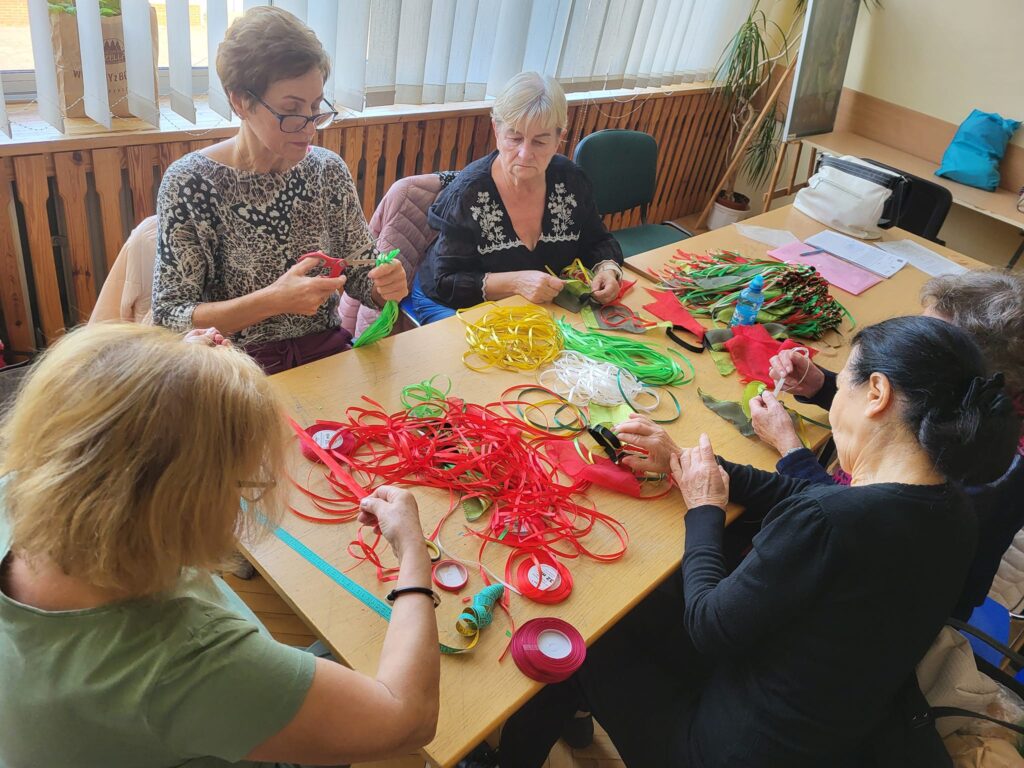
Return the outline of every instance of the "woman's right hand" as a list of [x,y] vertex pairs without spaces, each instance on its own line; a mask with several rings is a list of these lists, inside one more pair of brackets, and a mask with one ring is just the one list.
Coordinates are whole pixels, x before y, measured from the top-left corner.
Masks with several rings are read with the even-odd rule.
[[775,397],[770,390],[765,390],[763,393],[751,399],[749,403],[751,422],[755,432],[762,441],[770,445],[782,456],[792,449],[803,447],[789,413]]
[[315,258],[303,258],[290,268],[270,286],[275,296],[278,314],[294,314],[310,316],[315,315],[320,308],[334,292],[343,290],[347,278],[343,275],[336,278],[322,276],[310,277],[309,272],[321,266],[322,261]]
[[425,553],[424,538],[418,512],[418,506],[414,495],[409,491],[386,485],[379,487],[361,501],[358,522],[363,525],[372,526],[374,532],[382,534],[401,562],[404,553],[416,548]]
[[774,381],[783,380],[783,389],[795,395],[810,397],[816,394],[822,388],[825,378],[823,372],[810,359],[806,353],[793,348],[780,351],[778,355],[772,356],[769,361],[770,365],[769,374]]
[[643,415],[631,414],[630,418],[614,427],[613,430],[623,443],[640,447],[646,451],[646,455],[631,455],[623,459],[622,463],[635,472],[669,473],[670,469],[670,457],[681,450],[662,427]]
[[548,304],[560,293],[564,286],[563,281],[556,277],[547,273],[535,270],[517,272],[515,283],[515,293],[536,304]]

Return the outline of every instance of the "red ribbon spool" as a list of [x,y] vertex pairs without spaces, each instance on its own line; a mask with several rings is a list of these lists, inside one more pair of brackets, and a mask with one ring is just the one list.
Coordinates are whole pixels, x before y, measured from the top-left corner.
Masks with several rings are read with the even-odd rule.
[[527,676],[536,681],[547,683],[557,683],[568,679],[584,662],[586,655],[586,646],[580,633],[565,621],[555,618],[538,618],[526,622],[514,634],[511,641],[511,655],[518,668]]
[[[340,457],[349,453],[355,447],[356,441],[354,435],[344,429],[344,425],[336,422],[318,421],[305,429],[306,433],[322,448],[340,461]],[[309,460],[318,463],[323,463],[320,458],[309,446],[303,444],[301,448],[303,456]]]
[[457,592],[467,585],[469,573],[466,567],[457,561],[449,559],[445,559],[435,563],[432,569],[433,582],[441,589],[452,592]]
[[542,604],[554,604],[564,601],[572,591],[573,583],[571,572],[560,562],[543,550],[522,550],[513,553],[510,557],[506,573],[506,577],[524,597]]

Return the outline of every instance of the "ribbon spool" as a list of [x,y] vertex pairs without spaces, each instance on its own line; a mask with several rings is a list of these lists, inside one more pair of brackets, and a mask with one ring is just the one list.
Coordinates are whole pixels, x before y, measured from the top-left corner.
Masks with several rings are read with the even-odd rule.
[[[348,454],[355,447],[356,441],[354,435],[344,429],[342,424],[326,421],[317,421],[304,430],[313,440],[319,446],[339,460],[341,456]],[[304,457],[311,461],[318,463],[323,463],[320,457],[307,445],[303,443],[301,450]]]
[[438,562],[433,566],[432,577],[435,585],[444,590],[452,592],[459,592],[468,582],[468,570],[463,564],[451,559],[445,559]]
[[519,550],[510,556],[506,570],[506,579],[526,598],[542,604],[555,604],[564,601],[572,591],[573,583],[571,572],[559,561],[544,551],[538,550]]
[[514,634],[511,641],[511,655],[518,668],[528,677],[539,682],[556,683],[566,680],[581,666],[586,656],[586,646],[580,633],[565,621],[555,618],[538,618],[526,622]]

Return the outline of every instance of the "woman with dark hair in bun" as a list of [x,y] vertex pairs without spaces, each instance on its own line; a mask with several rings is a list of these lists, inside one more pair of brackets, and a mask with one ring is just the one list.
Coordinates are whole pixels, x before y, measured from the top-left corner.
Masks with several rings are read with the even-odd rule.
[[[984,482],[1003,475],[1014,454],[1020,427],[999,374],[987,377],[984,359],[969,334],[944,320],[903,316],[864,329],[855,338],[829,414],[840,463],[852,479],[850,486],[816,484],[716,458],[706,434],[695,448],[679,449],[660,427],[640,417],[619,432],[649,451],[644,468],[671,471],[685,502],[686,550],[682,567],[682,596],[671,579],[592,646],[581,672],[565,683],[547,688],[505,724],[499,756],[502,768],[538,767],[582,698],[613,740],[627,767],[748,768],[873,765],[870,752],[877,730],[895,716],[896,697],[948,617],[958,597],[974,552],[976,522],[961,484]],[[745,518],[761,521],[749,552],[730,574],[724,553],[725,507],[731,501],[746,506]]]

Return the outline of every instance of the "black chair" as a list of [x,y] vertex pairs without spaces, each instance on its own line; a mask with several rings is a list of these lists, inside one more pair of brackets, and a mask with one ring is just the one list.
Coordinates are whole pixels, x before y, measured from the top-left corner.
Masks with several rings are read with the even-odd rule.
[[945,246],[945,242],[938,238],[938,234],[952,205],[952,193],[945,187],[932,181],[914,175],[869,158],[862,158],[867,162],[901,175],[911,182],[899,206],[899,213],[894,225],[919,236]]
[[593,186],[596,205],[601,216],[640,207],[641,225],[612,232],[626,257],[684,240],[693,234],[674,223],[667,221],[661,224],[648,224],[647,219],[648,208],[655,195],[658,146],[655,139],[648,134],[638,131],[607,129],[590,134],[580,141],[575,150],[573,160],[584,172]]

